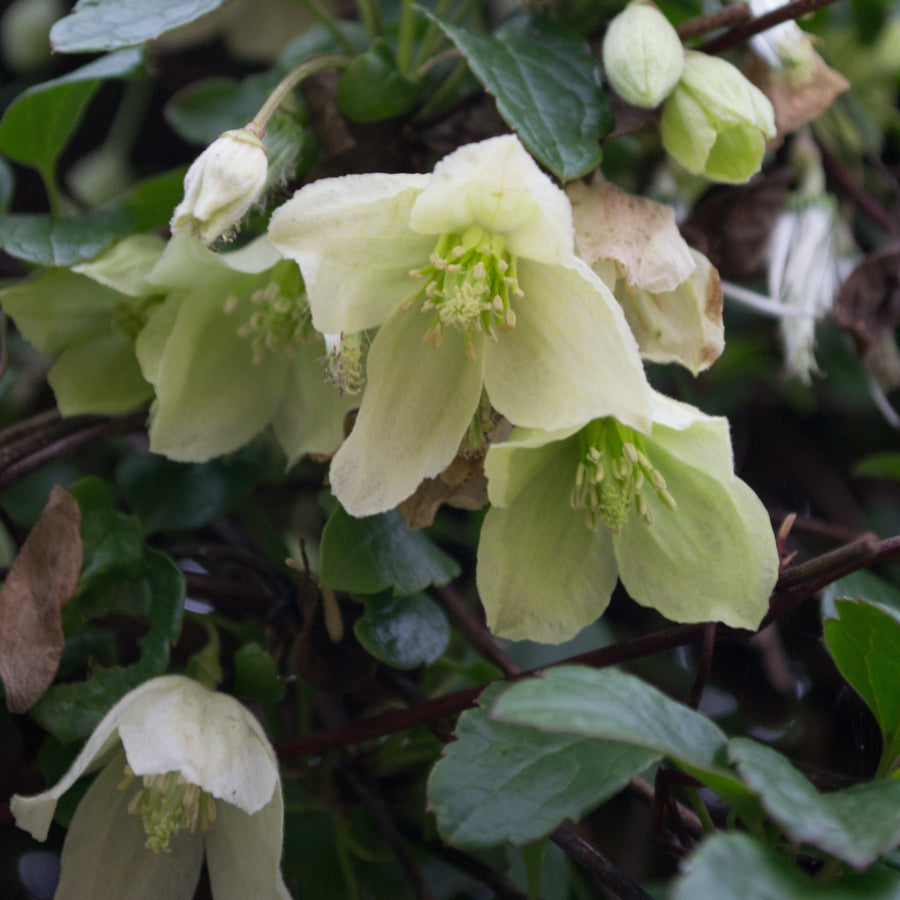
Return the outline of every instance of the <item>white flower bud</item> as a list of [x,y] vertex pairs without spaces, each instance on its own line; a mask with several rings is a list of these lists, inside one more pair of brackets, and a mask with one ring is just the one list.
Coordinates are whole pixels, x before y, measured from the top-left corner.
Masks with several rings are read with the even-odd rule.
[[267,158],[263,141],[248,128],[226,131],[198,157],[186,173],[184,181],[185,197],[174,211],[170,224],[173,233],[189,226],[207,246],[238,222],[257,199],[265,184],[267,173]]
[[684,63],[684,53],[681,42],[673,26],[656,7],[637,0],[612,20],[605,35],[602,48],[604,67],[608,78],[616,93],[629,103],[642,108],[650,109],[659,105],[674,88],[681,76]]

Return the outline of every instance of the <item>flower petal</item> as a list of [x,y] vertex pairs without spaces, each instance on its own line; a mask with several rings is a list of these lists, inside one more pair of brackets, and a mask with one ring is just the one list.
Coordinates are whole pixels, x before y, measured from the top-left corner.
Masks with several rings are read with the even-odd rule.
[[38,795],[30,797],[12,796],[10,807],[18,826],[32,834],[39,841],[45,840],[54,814],[57,801],[81,776],[91,771],[101,764],[112,749],[118,745],[117,729],[122,718],[133,704],[147,697],[152,698],[168,690],[165,678],[156,678],[146,682],[119,700],[103,718],[63,777],[54,787]]
[[[558,643],[568,639],[603,614],[617,579],[617,569],[608,530],[602,527],[596,532],[589,531],[581,512],[571,508],[569,500],[578,461],[574,443],[563,440],[538,451],[506,455],[509,468],[527,467],[524,471],[510,473],[511,482],[529,481],[507,508],[492,507],[484,518],[478,550],[477,584],[491,632],[500,637]],[[533,456],[540,456],[543,464],[537,472],[532,466]]]
[[[277,354],[267,352],[256,364],[253,360],[250,341],[238,335],[238,329],[249,316],[251,304],[244,300],[230,315],[225,312],[226,291],[221,290],[221,283],[213,283],[184,297],[156,366],[144,366],[145,378],[155,374],[156,401],[151,411],[150,434],[151,450],[181,461],[204,461],[240,448],[269,424],[281,404],[289,364]],[[142,363],[153,354],[145,347],[139,357]]]
[[429,175],[366,174],[324,179],[306,185],[271,215],[268,238],[285,256],[299,263],[306,286],[315,329],[323,333],[355,333],[381,324],[416,287],[408,272],[427,264],[436,241],[409,229],[409,213],[414,201],[428,182]]
[[625,424],[645,431],[650,429],[650,393],[637,348],[620,307],[604,283],[581,261],[574,258],[569,265],[546,265],[523,260],[519,263],[519,281],[525,297],[512,302],[519,321],[511,331],[501,334],[497,343],[486,345],[485,382],[492,404],[515,425],[551,429],[584,424],[591,419],[612,415]]
[[289,467],[305,454],[332,454],[339,447],[344,436],[343,426],[346,414],[358,405],[358,397],[341,395],[335,387],[325,381],[322,360],[326,350],[320,341],[299,345],[290,366],[283,400],[272,421],[276,437],[288,458]]
[[436,166],[431,180],[416,200],[410,216],[410,225],[417,231],[433,235],[462,231],[474,224],[506,238],[509,251],[515,255],[546,263],[563,262],[575,252],[571,209],[565,194],[544,174],[514,135],[507,135],[463,146],[440,161]]
[[384,324],[374,340],[368,356],[367,383],[359,415],[352,432],[332,461],[330,476],[333,492],[351,515],[366,516],[389,510],[410,495],[424,478],[437,475],[451,462],[478,406],[483,384],[483,342],[476,339],[476,360],[467,358],[461,333],[452,327],[446,329],[439,349],[422,341],[432,319],[414,309],[397,312]]
[[268,804],[252,816],[228,803],[217,803],[217,818],[206,837],[207,862],[212,893],[216,900],[290,900],[290,895],[283,881],[280,870],[283,835],[283,804],[280,790],[276,790]]
[[661,442],[647,440],[648,453],[655,467],[664,475],[678,508],[671,511],[649,487],[643,491],[655,520],[649,527],[634,510],[613,540],[623,583],[636,602],[651,606],[673,621],[686,622],[719,621],[734,627],[756,629],[768,608],[769,596],[777,578],[778,558],[768,514],[756,495],[738,477],[724,478],[686,463],[669,454]]
[[130,900],[191,900],[198,882],[203,856],[202,835],[183,832],[173,837],[169,853],[156,853],[145,847],[146,836],[140,816],[128,814],[127,806],[138,785],[134,784],[123,790],[116,789],[124,776],[125,756],[120,751],[97,777],[78,806],[66,837],[61,859],[61,878],[54,900],[118,900],[126,897]]
[[60,413],[64,416],[91,414],[117,415],[136,408],[153,397],[153,389],[143,377],[135,356],[134,344],[128,336],[117,330],[103,330],[89,337],[75,342],[65,349],[48,373],[48,381],[54,392]]
[[136,775],[155,774],[178,771],[189,781],[208,793],[251,814],[260,811],[271,799],[277,788],[280,792],[278,767],[273,751],[260,725],[245,707],[231,696],[213,692],[184,676],[164,676],[154,681],[165,682],[165,690],[132,703],[119,723],[119,733],[129,764]]
[[160,258],[166,243],[156,236],[147,234],[136,234],[119,241],[116,245],[92,261],[73,266],[71,271],[83,274],[98,283],[132,297],[139,297],[152,293],[152,286],[147,283],[147,276]]

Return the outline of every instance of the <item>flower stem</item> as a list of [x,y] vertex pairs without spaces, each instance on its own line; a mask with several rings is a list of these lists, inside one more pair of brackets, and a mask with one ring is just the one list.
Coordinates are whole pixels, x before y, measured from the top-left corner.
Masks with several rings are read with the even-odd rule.
[[402,6],[398,37],[397,62],[399,72],[403,75],[409,74],[415,26],[415,11],[413,5],[413,0],[402,0]]
[[356,5],[367,31],[372,38],[378,37],[383,34],[384,28],[381,19],[378,4],[370,0],[356,0]]
[[351,57],[335,54],[314,57],[305,61],[287,75],[274,89],[262,107],[253,119],[246,127],[261,138],[265,132],[266,126],[269,120],[291,90],[307,77],[328,68],[345,68],[349,63]]
[[329,32],[342,47],[349,53],[355,55],[356,49],[353,44],[340,28],[333,16],[324,9],[318,0],[301,0],[311,13]]

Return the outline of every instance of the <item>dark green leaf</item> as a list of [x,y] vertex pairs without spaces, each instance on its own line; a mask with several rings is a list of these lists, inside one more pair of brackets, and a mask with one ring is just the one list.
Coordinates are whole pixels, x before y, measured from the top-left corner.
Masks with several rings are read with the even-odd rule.
[[142,522],[145,534],[152,534],[159,531],[196,528],[207,524],[222,515],[243,497],[256,473],[249,470],[247,466],[227,460],[217,460],[202,464],[179,463],[154,454],[126,457],[117,469],[116,479],[131,508]]
[[48,214],[10,214],[0,218],[0,246],[11,255],[28,262],[46,266],[70,266],[95,256],[112,243],[115,239],[131,232],[133,225],[132,215],[125,210],[99,210],[74,218],[56,219]]
[[510,25],[490,36],[467,31],[435,17],[443,29],[466,57],[473,73],[495,98],[499,112],[511,127],[516,130],[525,146],[563,181],[582,176],[596,167],[601,159],[599,140],[612,128],[612,115],[597,78],[596,65],[586,41],[570,30],[545,17],[518,17]]
[[900,900],[900,877],[893,871],[873,869],[863,874],[854,873],[826,884],[818,884],[775,852],[743,833],[715,834],[707,840],[689,861],[689,872],[677,879],[669,896],[671,900],[788,900]]
[[362,599],[365,605],[365,614],[354,623],[354,631],[358,640],[374,657],[395,668],[408,669],[435,661],[445,652],[450,636],[450,626],[441,607],[423,593],[407,597],[396,597],[385,595]]
[[323,585],[337,590],[360,594],[376,594],[391,589],[395,595],[407,596],[420,592],[432,584],[445,585],[459,574],[460,568],[454,560],[433,544],[423,532],[409,529],[402,514],[397,509],[371,517],[355,518],[338,506],[330,516],[322,533],[320,578]]
[[253,75],[241,81],[228,78],[211,78],[195,82],[175,95],[165,108],[165,120],[185,140],[200,145],[208,145],[225,131],[243,127],[255,116],[278,81],[277,75],[271,71]]
[[235,676],[235,692],[242,700],[258,700],[268,703],[276,703],[282,699],[285,691],[284,682],[278,674],[276,664],[270,653],[256,642],[247,643],[237,651],[234,658]]
[[[726,755],[727,737],[715,724],[704,716],[672,700],[660,691],[636,677],[613,669],[596,670],[582,667],[567,666],[551,669],[544,677],[525,680],[515,685],[501,697],[493,712],[494,718],[550,731],[624,742],[655,751],[678,763],[718,792],[733,805],[739,806],[750,799],[749,792],[730,770]],[[751,810],[743,807],[740,811],[749,817]]]
[[843,676],[860,695],[873,712],[884,736],[886,747],[895,746],[900,750],[900,653],[900,618],[874,605],[863,601],[839,600],[835,602],[838,618],[827,619],[824,624],[826,642],[838,668]]
[[462,713],[456,729],[457,740],[447,745],[428,782],[428,797],[437,817],[438,829],[445,841],[461,847],[484,847],[507,842],[521,845],[540,839],[554,830],[565,818],[577,818],[620,791],[630,780],[660,758],[657,752],[623,743],[547,732],[535,728],[492,721],[487,710],[505,688],[497,684],[483,693],[478,708]]
[[886,608],[900,614],[900,591],[890,583],[870,570],[863,569],[843,577],[826,588],[823,592],[823,617],[828,618],[837,617],[835,602],[839,599],[861,599]]
[[50,33],[51,44],[57,52],[69,53],[110,50],[138,45],[191,22],[219,7],[225,0],[156,0],[136,3],[131,0],[79,0],[72,13],[56,22]]
[[0,157],[0,216],[6,213],[12,200],[15,187],[15,178],[12,168],[6,160]]
[[149,621],[149,628],[141,639],[139,661],[132,666],[95,667],[87,680],[53,686],[30,711],[37,722],[62,741],[70,741],[83,737],[93,731],[107,711],[125,694],[145,681],[164,672],[168,664],[170,647],[179,635],[184,602],[184,578],[170,558],[148,548],[144,552],[142,577],[105,584],[96,592],[86,591],[74,600],[83,610],[102,614],[106,611],[136,614]]
[[183,180],[187,169],[186,165],[139,182],[131,187],[128,193],[118,200],[118,204],[134,216],[134,231],[139,233],[163,227],[169,223],[174,209],[183,197]]
[[393,54],[385,41],[379,40],[368,51],[355,59],[343,72],[337,86],[336,99],[341,110],[352,120],[363,123],[372,122],[400,115],[412,109],[418,100],[420,92],[419,86],[400,73],[397,69]]
[[823,795],[779,752],[749,739],[737,738],[729,744],[729,755],[750,787],[758,793],[766,810],[796,843],[810,844],[860,869],[868,866],[877,858],[900,844],[900,781],[873,781]]
[[136,74],[143,66],[143,54],[138,50],[129,50],[103,57],[57,79],[36,85],[18,96],[6,110],[0,122],[0,151],[16,161],[49,173],[80,120],[85,107],[102,80],[127,77]]

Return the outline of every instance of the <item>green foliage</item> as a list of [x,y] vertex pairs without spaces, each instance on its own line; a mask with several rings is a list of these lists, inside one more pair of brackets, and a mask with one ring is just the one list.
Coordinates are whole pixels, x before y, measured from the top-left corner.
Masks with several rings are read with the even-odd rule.
[[390,47],[383,41],[376,41],[366,53],[354,59],[342,74],[337,87],[336,98],[341,110],[353,121],[364,123],[390,118],[407,112],[414,107],[419,98],[420,87],[398,71],[396,61]]
[[499,684],[483,692],[477,709],[461,714],[457,728],[457,740],[448,745],[429,779],[428,798],[435,810],[439,831],[446,841],[460,847],[484,847],[507,842],[524,845],[547,835],[568,818],[577,818],[623,789],[630,780],[659,759],[659,752],[612,740],[548,733],[537,728],[492,721],[489,711],[504,690]]
[[322,533],[321,558],[321,583],[327,587],[356,594],[378,594],[389,589],[397,596],[410,596],[432,585],[445,585],[460,573],[459,565],[438,547],[422,532],[410,530],[399,510],[360,519],[352,517],[338,505],[333,511]]
[[574,33],[548,19],[521,17],[491,35],[472,33],[440,19],[441,26],[465,56],[474,74],[496,99],[498,110],[532,153],[563,181],[580,177],[598,165],[602,156],[598,141],[612,128],[612,117],[607,100],[597,83],[595,62],[586,43]]
[[365,612],[354,624],[354,633],[364,648],[376,658],[396,669],[410,669],[436,661],[446,650],[450,637],[450,626],[441,608],[425,594],[398,597],[388,594],[359,598],[365,605]]

